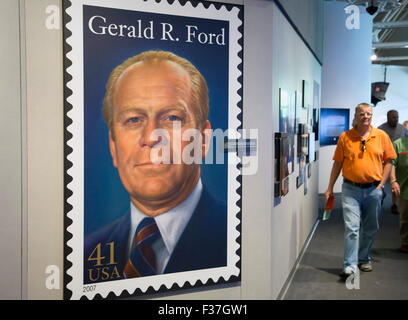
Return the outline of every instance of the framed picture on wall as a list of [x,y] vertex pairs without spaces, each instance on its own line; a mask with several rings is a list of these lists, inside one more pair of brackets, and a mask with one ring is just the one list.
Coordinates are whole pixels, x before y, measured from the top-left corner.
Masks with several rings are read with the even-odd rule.
[[299,175],[300,176],[296,177],[296,187],[299,188],[304,183],[305,179],[306,158],[306,156],[305,155],[301,155],[299,158]]
[[275,141],[275,180],[274,187],[275,185],[274,193],[275,197],[281,197],[286,195],[289,191],[289,181],[290,167],[292,164],[289,159],[290,157],[290,139],[289,134],[285,133],[277,132],[274,137]]
[[310,85],[306,80],[302,80],[302,106],[303,108],[307,108],[309,107],[311,103],[310,98],[311,98]]
[[243,7],[238,5],[194,1],[116,0],[108,3],[104,0],[63,0],[64,36],[65,180],[64,299],[111,298],[161,292],[240,280],[239,230],[241,208],[237,204],[240,195],[240,169],[235,165],[229,165],[237,154],[225,153],[223,163],[206,162],[207,153],[214,143],[214,130],[237,132],[241,128],[243,63]]
[[319,140],[319,124],[320,104],[320,84],[314,80],[313,83],[313,132],[315,132],[315,141]]
[[305,123],[307,120],[307,111],[302,105],[303,101],[302,100],[302,92],[301,90],[297,90],[294,95],[295,101],[295,134],[299,134],[299,124],[301,123]]
[[349,129],[349,109],[335,108],[322,108],[320,116],[320,146],[331,145],[336,145],[341,134]]
[[296,117],[295,96],[288,91],[280,88],[279,91],[279,128],[280,132],[288,134],[288,145],[289,151],[288,162],[289,174],[291,174],[294,170],[295,156],[294,143],[296,131],[295,126],[296,120],[295,122]]
[[315,141],[318,141],[319,139],[319,126],[320,112],[320,108],[314,108],[313,111],[313,125],[312,130],[315,134]]
[[288,91],[281,88],[279,90],[279,131],[290,134],[295,134],[295,105],[294,96]]

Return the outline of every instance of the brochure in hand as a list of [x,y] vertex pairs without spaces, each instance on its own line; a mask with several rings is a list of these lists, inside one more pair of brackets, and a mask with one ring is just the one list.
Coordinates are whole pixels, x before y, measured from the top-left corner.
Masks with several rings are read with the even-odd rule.
[[324,221],[329,219],[334,206],[334,195],[331,195],[327,200],[325,206],[325,210],[323,214],[323,218],[322,220]]

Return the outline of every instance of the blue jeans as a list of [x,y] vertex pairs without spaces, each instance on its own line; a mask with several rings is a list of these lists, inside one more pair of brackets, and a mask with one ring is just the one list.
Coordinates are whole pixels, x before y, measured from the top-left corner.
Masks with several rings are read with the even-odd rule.
[[356,272],[358,263],[371,263],[370,253],[375,234],[379,228],[378,219],[381,208],[382,191],[375,188],[375,186],[365,189],[345,183],[342,184],[342,197],[343,217],[345,226],[344,243],[344,255],[343,266],[345,270],[348,266]]

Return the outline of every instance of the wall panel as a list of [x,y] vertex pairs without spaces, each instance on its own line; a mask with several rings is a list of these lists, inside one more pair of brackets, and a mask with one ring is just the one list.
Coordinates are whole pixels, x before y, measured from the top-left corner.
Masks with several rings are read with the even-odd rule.
[[2,75],[0,79],[0,143],[1,147],[0,154],[0,231],[0,255],[1,259],[0,268],[0,299],[21,299],[22,258],[21,254],[22,246],[22,222],[22,204],[21,200],[22,192],[22,133],[21,129],[22,114],[20,94],[21,77],[20,60],[19,2],[14,0],[1,0],[0,5],[0,62]]

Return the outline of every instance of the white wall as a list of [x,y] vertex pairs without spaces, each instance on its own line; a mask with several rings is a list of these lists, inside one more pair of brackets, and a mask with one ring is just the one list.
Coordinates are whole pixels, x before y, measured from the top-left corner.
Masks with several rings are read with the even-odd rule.
[[[25,13],[23,17],[25,24],[24,36],[26,52],[27,114],[27,196],[25,200],[28,204],[27,211],[27,269],[27,298],[32,299],[58,299],[62,297],[63,256],[63,133],[62,35],[61,29],[47,29],[45,23],[47,17],[46,8],[50,5],[60,5],[60,0],[47,0],[35,1],[27,0],[25,4]],[[59,268],[60,289],[47,289],[45,284],[48,276],[46,269],[50,264]]]
[[[389,110],[394,109],[399,112],[399,121],[401,124],[408,119],[408,67],[404,66],[387,66],[386,73],[386,82],[390,83],[385,96],[385,100],[378,103],[374,109],[374,116],[372,122],[375,128],[388,120],[386,115]],[[371,82],[380,82],[384,81],[384,66],[375,64],[372,67]]]
[[[371,99],[371,41],[372,19],[363,8],[360,15],[360,28],[350,30],[346,28],[346,20],[349,15],[344,11],[345,3],[334,1],[326,1],[324,4],[324,33],[321,106],[323,108],[350,108],[350,127],[351,125],[355,107],[358,103],[365,102],[370,103]],[[319,193],[324,193],[327,189],[335,146],[324,146],[320,148],[320,163],[325,165],[319,166]],[[335,193],[341,192],[342,177],[339,177],[334,188]]]
[[1,68],[0,87],[0,164],[0,255],[1,259],[0,268],[0,299],[18,299],[22,297],[22,258],[21,254],[22,246],[22,204],[21,200],[22,192],[21,184],[22,180],[22,130],[21,126],[22,116],[20,93],[21,78],[20,61],[20,35],[19,24],[14,22],[19,20],[19,2],[14,0],[1,0],[0,5],[0,64]]
[[[304,196],[304,185],[296,190],[296,178],[299,174],[299,165],[295,163],[295,171],[290,175],[289,184],[289,192],[282,200],[280,205],[273,207],[273,199],[270,224],[271,230],[271,239],[270,248],[272,255],[270,270],[272,274],[272,282],[273,298],[279,292],[288,276],[317,218],[318,210],[318,169],[320,161],[312,162],[312,174],[308,184],[308,194]],[[279,87],[292,92],[301,90],[302,80],[306,80],[313,89],[313,80],[321,84],[321,67],[307,47],[294,31],[280,11],[275,9],[273,15],[272,52],[272,108],[271,129],[269,137],[273,137],[273,133],[279,131]],[[274,143],[271,154],[273,158]],[[268,147],[272,144],[268,142]]]
[[323,51],[323,19],[321,19],[323,12],[323,6],[324,0],[280,0],[280,2],[302,35],[313,50],[320,61],[322,61]]

